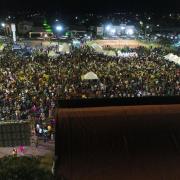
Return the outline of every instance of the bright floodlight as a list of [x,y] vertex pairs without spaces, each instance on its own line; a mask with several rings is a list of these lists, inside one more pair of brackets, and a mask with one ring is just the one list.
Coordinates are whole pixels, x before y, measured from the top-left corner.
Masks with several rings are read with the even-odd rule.
[[121,30],[124,30],[126,28],[123,26],[121,26]]
[[5,27],[5,23],[1,23],[1,26],[4,27]]
[[56,28],[57,31],[62,31],[63,29],[64,28],[60,25],[56,26]]
[[126,32],[127,35],[133,35],[134,33],[133,29],[127,29]]
[[106,27],[106,31],[110,31],[111,27],[111,25],[107,25]]

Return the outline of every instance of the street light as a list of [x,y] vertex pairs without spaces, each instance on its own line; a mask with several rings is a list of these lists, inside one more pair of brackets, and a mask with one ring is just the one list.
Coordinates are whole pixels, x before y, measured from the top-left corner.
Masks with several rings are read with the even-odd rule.
[[4,29],[5,26],[5,23],[1,23],[1,25]]
[[146,29],[149,29],[149,26],[147,24]]
[[56,26],[56,30],[60,32],[61,30],[62,32],[63,28],[61,25],[57,25],[59,26]]
[[111,25],[108,25],[105,27],[106,31],[110,31],[111,29]]

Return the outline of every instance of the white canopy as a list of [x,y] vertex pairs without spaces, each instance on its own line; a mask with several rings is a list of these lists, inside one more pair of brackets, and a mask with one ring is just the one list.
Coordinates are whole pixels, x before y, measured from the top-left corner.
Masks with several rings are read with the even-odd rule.
[[48,57],[57,57],[58,55],[58,54],[54,52],[56,51],[50,51],[48,55]]
[[116,55],[115,51],[110,50],[108,51],[104,51],[104,55],[111,56],[116,56]]
[[173,62],[179,65],[180,65],[180,57],[171,53],[163,57],[167,60]]
[[61,45],[59,45],[59,52],[66,53],[70,53],[70,47],[68,43],[64,43]]
[[87,74],[83,75],[82,75],[81,79],[84,80],[95,80],[99,79],[97,75],[93,72],[88,72]]
[[103,49],[99,44],[93,43],[91,46],[95,51],[99,53],[103,53]]

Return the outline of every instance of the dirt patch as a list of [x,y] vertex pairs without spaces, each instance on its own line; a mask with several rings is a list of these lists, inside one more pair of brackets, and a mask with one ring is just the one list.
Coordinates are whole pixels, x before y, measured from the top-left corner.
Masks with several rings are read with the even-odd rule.
[[107,45],[113,48],[120,48],[127,47],[127,46],[131,48],[136,48],[140,46],[147,46],[146,44],[141,42],[137,40],[128,40],[121,39],[117,40],[96,40],[95,42],[102,46],[107,46]]

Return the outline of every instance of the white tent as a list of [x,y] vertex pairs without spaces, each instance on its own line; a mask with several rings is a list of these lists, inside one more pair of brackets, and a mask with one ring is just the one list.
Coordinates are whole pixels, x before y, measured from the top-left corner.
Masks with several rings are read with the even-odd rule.
[[99,53],[103,53],[103,48],[99,45],[95,43],[94,42],[91,46],[95,51]]
[[59,52],[66,53],[70,53],[70,47],[68,43],[64,43],[61,45],[59,45]]
[[167,60],[173,62],[179,65],[180,65],[180,57],[178,57],[178,56],[171,53],[163,57]]
[[48,57],[58,57],[58,54],[53,51],[50,51],[48,55]]
[[113,56],[111,57],[115,56],[116,56],[116,55],[115,51],[109,50],[108,51],[104,51],[104,55],[109,56]]
[[93,72],[89,72],[86,74],[81,76],[81,79],[84,80],[95,80],[99,79],[97,75]]

